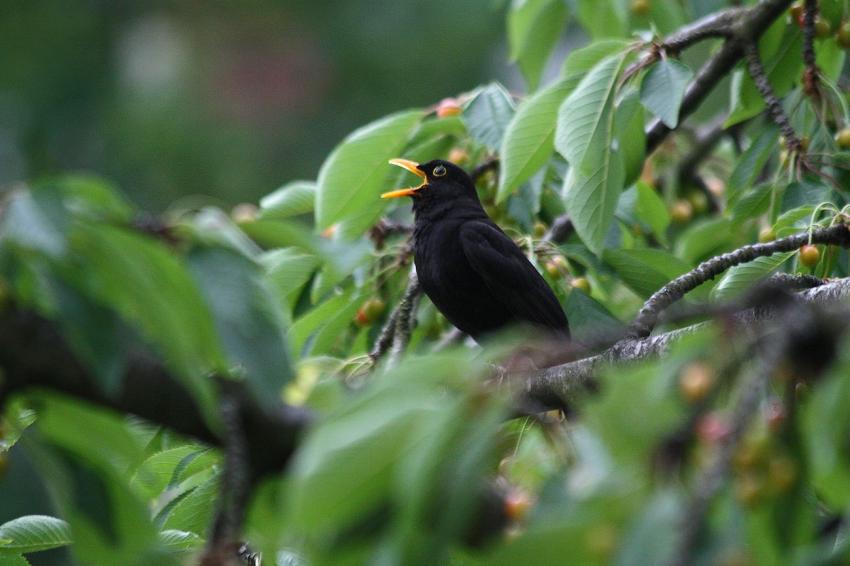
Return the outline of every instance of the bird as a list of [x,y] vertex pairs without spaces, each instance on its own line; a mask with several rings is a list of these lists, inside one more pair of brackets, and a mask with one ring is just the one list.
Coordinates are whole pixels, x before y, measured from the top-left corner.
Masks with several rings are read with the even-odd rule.
[[479,199],[474,182],[466,171],[453,163],[439,159],[420,164],[409,159],[390,159],[390,164],[401,167],[424,180],[420,185],[382,193],[381,198],[411,197],[414,216],[413,247],[415,268],[422,289],[436,307],[453,325],[477,341],[511,326],[524,325],[543,331],[547,336],[567,340],[570,334],[567,318],[555,294],[541,275],[513,240],[488,216]]

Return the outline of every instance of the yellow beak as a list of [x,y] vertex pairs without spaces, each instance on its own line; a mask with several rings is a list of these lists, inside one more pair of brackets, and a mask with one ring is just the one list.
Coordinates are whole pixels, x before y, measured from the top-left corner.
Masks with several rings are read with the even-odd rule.
[[423,183],[415,187],[404,188],[384,193],[381,196],[382,199],[389,198],[397,198],[406,196],[410,196],[427,185],[427,178],[425,173],[418,168],[418,163],[405,159],[390,159],[389,163],[407,170],[412,173],[423,179]]

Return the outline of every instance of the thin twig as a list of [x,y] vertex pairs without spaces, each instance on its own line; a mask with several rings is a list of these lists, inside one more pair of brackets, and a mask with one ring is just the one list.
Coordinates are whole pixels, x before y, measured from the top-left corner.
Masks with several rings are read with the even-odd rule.
[[772,119],[778,126],[789,150],[798,154],[804,152],[802,141],[795,132],[783,108],[770,83],[762,63],[757,44],[753,42],[747,42],[744,47],[745,55],[748,71],[754,82],[756,87],[768,108],[768,112]]
[[398,305],[398,314],[396,318],[389,364],[391,366],[395,365],[400,359],[409,342],[410,338],[415,326],[415,312],[422,294],[420,284],[414,267],[410,271],[408,279],[408,285],[405,293]]
[[819,72],[816,62],[816,57],[814,45],[815,33],[815,22],[818,12],[817,0],[805,0],[804,11],[803,34],[803,59],[805,67],[803,78],[803,84],[804,92],[809,96],[816,99],[820,97],[820,92],[818,84]]

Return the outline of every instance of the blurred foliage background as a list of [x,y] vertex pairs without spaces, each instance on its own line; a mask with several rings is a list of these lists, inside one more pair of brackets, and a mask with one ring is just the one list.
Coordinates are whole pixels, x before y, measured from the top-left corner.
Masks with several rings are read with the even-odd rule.
[[358,126],[401,108],[431,105],[447,94],[471,89],[487,80],[517,81],[515,72],[508,67],[504,37],[504,0],[348,0],[344,2],[252,0],[238,2],[67,0],[6,0],[0,20],[0,187],[67,171],[95,171],[117,183],[140,206],[154,210],[198,200],[226,206],[257,198],[292,178],[314,178],[325,155],[346,134]]

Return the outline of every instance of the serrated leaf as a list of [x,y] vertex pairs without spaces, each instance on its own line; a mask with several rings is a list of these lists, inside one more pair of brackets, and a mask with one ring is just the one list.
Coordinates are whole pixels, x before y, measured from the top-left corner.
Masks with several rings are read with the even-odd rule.
[[596,65],[591,70],[564,101],[559,109],[555,140],[555,147],[574,169],[584,177],[595,171],[603,152],[610,149],[613,132],[613,108],[618,78],[621,72],[626,58],[624,53],[618,53],[604,59]]
[[348,136],[333,151],[322,165],[317,179],[315,216],[317,228],[321,231],[342,220],[350,223],[349,232],[362,232],[373,222],[385,205],[379,198],[389,171],[388,160],[397,157],[424,114],[420,110],[398,113],[385,117],[359,129]]
[[740,295],[755,284],[775,271],[794,255],[794,251],[757,258],[750,262],[738,265],[731,268],[726,272],[712,291],[711,298],[717,301],[729,300]]
[[73,542],[69,525],[63,520],[54,517],[42,515],[27,515],[12,520],[0,525],[0,548],[0,552],[7,552],[26,553],[42,551],[68,545]]
[[691,266],[667,252],[657,249],[644,248],[640,249],[616,249],[606,250],[603,254],[603,260],[613,268],[627,286],[640,296],[646,298],[676,277],[690,270]]
[[189,493],[170,509],[164,519],[162,526],[163,530],[170,530],[187,531],[201,536],[205,536],[212,520],[219,489],[220,475],[216,474]]
[[594,171],[586,177],[580,177],[572,170],[565,181],[564,190],[564,203],[578,235],[591,251],[597,254],[601,253],[604,241],[613,220],[619,198],[622,192],[625,179],[624,167],[619,154],[612,151],[609,146],[602,151],[602,160]]
[[476,141],[494,150],[500,146],[504,133],[514,114],[514,105],[510,95],[502,86],[496,83],[492,83],[479,90],[476,96],[469,102],[462,116],[464,122],[469,132]]
[[652,66],[643,79],[640,90],[641,101],[644,106],[670,128],[677,128],[680,108],[687,86],[693,78],[693,71],[683,63],[671,58],[663,58]]
[[316,184],[311,181],[293,181],[283,186],[260,200],[260,218],[267,219],[286,218],[314,211],[316,193]]
[[727,186],[727,198],[729,205],[733,206],[737,199],[747,190],[752,187],[770,156],[776,149],[778,138],[778,128],[772,124],[763,128],[758,135],[750,144],[738,160],[737,164],[730,177]]
[[635,207],[635,213],[639,220],[647,224],[651,229],[658,240],[663,243],[666,242],[666,231],[670,223],[670,215],[662,199],[652,187],[641,181],[636,182],[637,197]]
[[531,90],[536,89],[547,61],[560,36],[567,18],[567,9],[563,0],[515,0],[512,4],[507,20],[508,41],[510,48],[510,58],[512,62],[517,62]]
[[506,130],[500,151],[501,159],[501,171],[497,196],[498,204],[503,201],[547,162],[554,151],[554,137],[559,106],[578,83],[578,74],[560,80],[521,103]]

